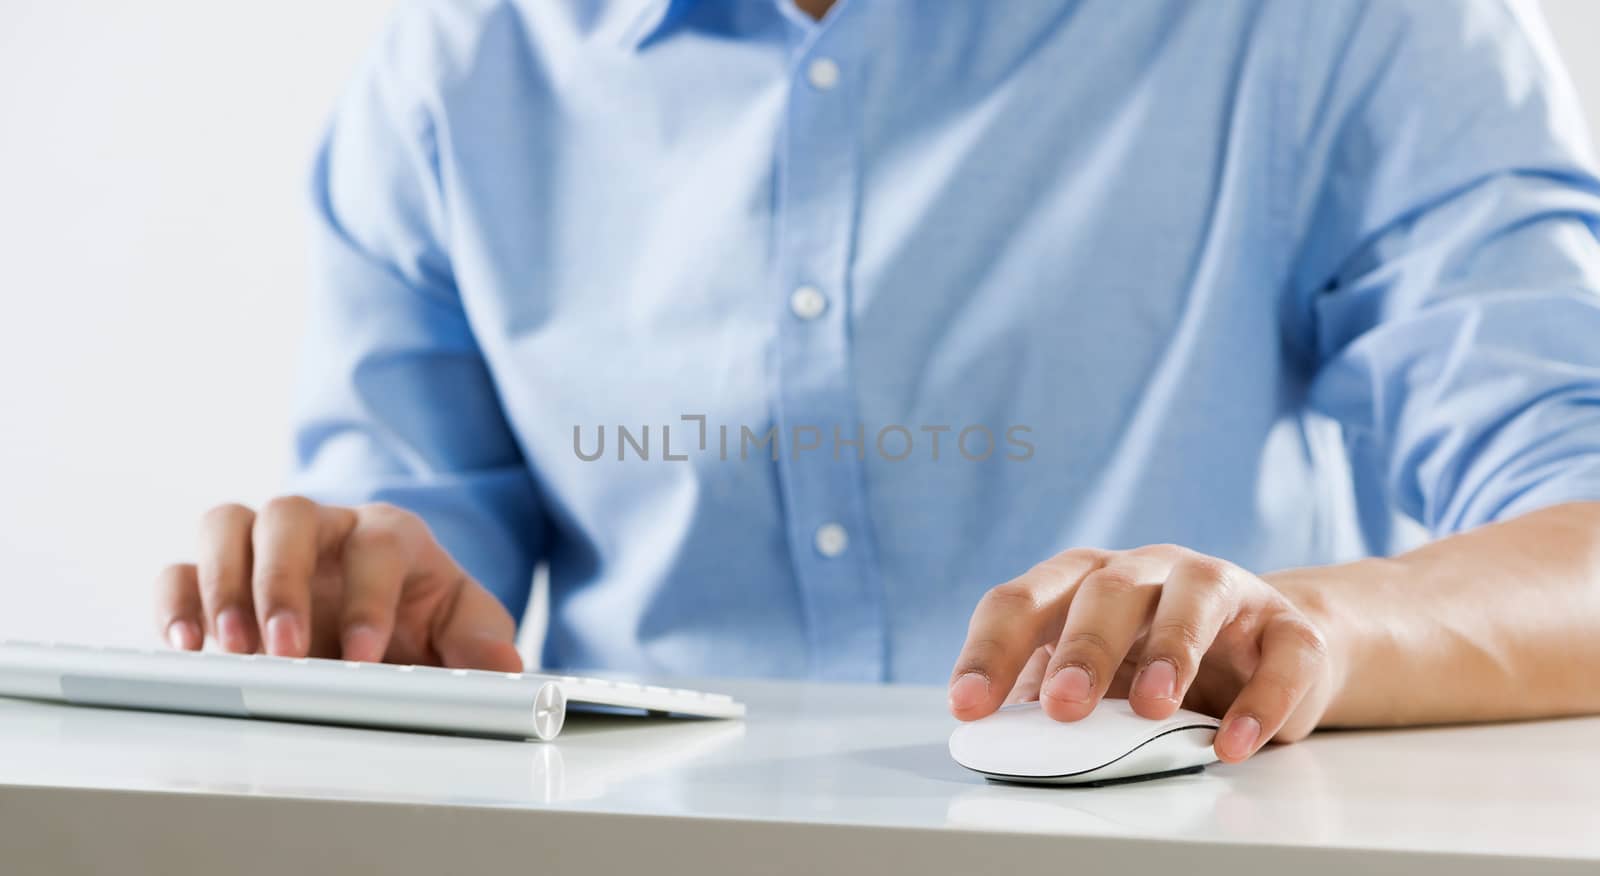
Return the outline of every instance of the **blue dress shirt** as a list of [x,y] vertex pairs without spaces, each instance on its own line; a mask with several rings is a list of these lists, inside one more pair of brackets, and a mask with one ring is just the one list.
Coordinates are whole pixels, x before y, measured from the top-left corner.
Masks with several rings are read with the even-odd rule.
[[1263,571],[1392,550],[1411,523],[1437,536],[1566,500],[1600,498],[1600,187],[1572,95],[1541,28],[1506,0],[950,0],[842,0],[820,25],[783,0],[437,0],[404,4],[340,105],[314,170],[319,250],[297,431],[297,489],[328,502],[390,501],[419,512],[463,565],[515,613],[523,611],[536,564],[548,563],[552,595],[544,664],[673,673],[932,681],[945,679],[982,591],[1067,547],[1175,542]]

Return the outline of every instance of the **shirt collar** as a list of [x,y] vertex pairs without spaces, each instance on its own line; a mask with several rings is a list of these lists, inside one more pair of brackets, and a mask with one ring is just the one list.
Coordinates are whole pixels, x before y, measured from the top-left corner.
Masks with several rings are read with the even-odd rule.
[[694,0],[636,0],[631,5],[636,8],[630,16],[624,16],[626,23],[619,35],[619,43],[625,48],[640,50],[671,26]]

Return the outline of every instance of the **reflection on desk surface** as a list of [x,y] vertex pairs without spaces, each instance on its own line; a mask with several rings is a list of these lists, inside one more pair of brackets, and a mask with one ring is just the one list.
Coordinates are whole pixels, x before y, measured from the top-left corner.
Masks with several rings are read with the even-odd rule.
[[[1168,777],[1147,783],[1131,783],[1080,789],[1036,788],[1023,789],[995,784],[962,792],[950,800],[946,821],[953,826],[999,831],[1104,835],[1147,835],[1169,829],[1187,834],[1203,829],[1216,817],[1219,802],[1228,793],[1229,781],[1213,774],[1201,773]],[[1018,790],[1040,792],[1018,794]]]
[[157,787],[205,792],[485,805],[537,805],[600,798],[614,785],[634,781],[650,772],[676,770],[744,735],[743,722],[571,712],[562,736],[554,742],[515,741],[188,715],[176,715],[47,704],[24,704],[0,698],[0,733],[8,753],[0,765],[0,781],[13,784],[57,784],[127,788]]
[[1584,857],[1600,858],[1600,721],[1589,719],[1512,725],[1361,732],[1325,732],[1296,745],[1268,747],[1246,764],[1209,766],[1203,773],[1099,788],[1042,788],[991,784],[954,795],[946,814],[951,826],[1012,832],[1182,838],[1191,840]]
[[933,688],[762,682],[715,682],[750,705],[746,721],[732,722],[572,714],[563,735],[552,743],[513,742],[231,719],[125,712],[0,699],[0,785],[37,785],[586,811],[732,820],[760,820],[1065,835],[1118,836],[1197,841],[1600,858],[1600,718],[1394,731],[1320,733],[1296,745],[1271,747],[1242,765],[1215,765],[1200,774],[1104,788],[1020,787],[991,784],[951,761],[945,744],[956,723],[945,712],[943,690]]

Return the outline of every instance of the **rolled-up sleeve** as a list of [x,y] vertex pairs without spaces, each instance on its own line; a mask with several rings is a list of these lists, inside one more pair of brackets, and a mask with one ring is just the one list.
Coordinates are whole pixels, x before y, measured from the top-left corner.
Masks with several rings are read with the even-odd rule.
[[297,393],[293,490],[332,503],[390,502],[419,514],[454,557],[520,618],[539,551],[542,522],[533,479],[506,420],[493,381],[458,294],[447,249],[448,213],[439,182],[435,135],[424,89],[409,87],[395,31],[373,53],[342,100],[317,157],[313,175],[315,272]]
[[1440,535],[1569,500],[1600,500],[1600,190],[1580,112],[1538,21],[1504,0],[1443,3],[1407,2],[1372,3],[1352,19],[1322,25],[1345,28],[1344,58],[1325,81],[1304,83],[1301,129],[1307,171],[1297,205],[1305,232],[1295,284],[1314,373],[1309,392],[1312,406],[1341,422],[1359,476],[1371,476],[1393,507]]

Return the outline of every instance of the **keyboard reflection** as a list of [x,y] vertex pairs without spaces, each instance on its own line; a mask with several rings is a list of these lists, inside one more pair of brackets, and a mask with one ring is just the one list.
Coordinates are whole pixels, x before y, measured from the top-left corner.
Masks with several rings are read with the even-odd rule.
[[[743,738],[743,723],[713,720],[572,713],[560,738],[546,743],[122,710],[0,699],[0,783],[60,785],[298,797],[333,797],[472,805],[533,805],[598,799],[618,785],[647,780],[650,774],[682,768]],[[71,764],[71,775],[62,775],[62,764]]]

